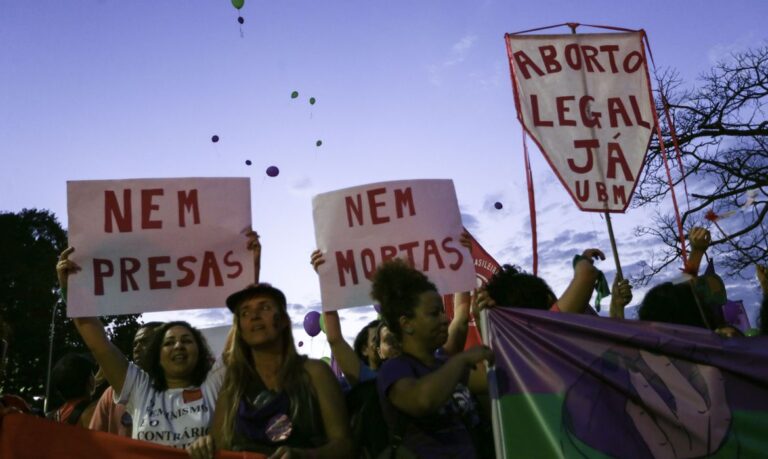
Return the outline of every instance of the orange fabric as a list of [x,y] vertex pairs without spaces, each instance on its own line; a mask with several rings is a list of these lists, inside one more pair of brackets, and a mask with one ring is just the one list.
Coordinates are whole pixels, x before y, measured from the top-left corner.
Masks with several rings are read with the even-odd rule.
[[[13,413],[0,417],[0,456],[4,459],[54,459],[77,458],[130,459],[144,459],[148,457],[160,459],[188,459],[189,455],[185,450],[177,449],[122,437],[102,432],[93,431],[55,422],[26,414]],[[263,454],[223,451],[214,456],[218,459],[267,459]]]

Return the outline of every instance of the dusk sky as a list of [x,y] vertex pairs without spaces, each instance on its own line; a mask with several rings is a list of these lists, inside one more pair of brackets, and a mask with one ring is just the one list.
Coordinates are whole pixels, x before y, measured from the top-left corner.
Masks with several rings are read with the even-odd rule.
[[[530,231],[520,129],[515,112],[503,33],[568,22],[646,29],[657,67],[677,69],[688,85],[728,53],[764,44],[768,2],[556,1],[244,1],[242,28],[236,21],[238,14],[228,0],[186,1],[49,0],[29,1],[0,0],[0,148],[4,165],[0,171],[0,210],[49,209],[67,226],[66,180],[181,177],[251,177],[253,226],[263,237],[262,279],[286,291],[296,325],[310,308],[319,309],[319,282],[308,261],[315,244],[310,198],[318,193],[372,182],[424,178],[449,178],[454,180],[465,225],[497,260],[531,269]],[[602,216],[579,211],[531,142],[539,227],[540,273],[560,294],[571,276],[571,257],[588,247],[602,247],[610,258],[599,265],[612,281],[614,269]],[[633,274],[654,252],[654,241],[634,238],[631,228],[649,221],[649,212],[632,209],[613,218],[625,275]],[[730,299],[744,299],[755,321],[758,284],[751,278],[726,280]],[[191,311],[183,316],[197,326],[221,325],[230,320],[226,309]],[[374,313],[370,306],[342,312],[345,335],[351,338]],[[319,336],[312,345],[312,354],[328,353]],[[273,164],[281,169],[278,178],[267,177],[264,170]],[[676,276],[676,267],[657,280]],[[309,340],[297,326],[297,340]],[[633,303],[640,302],[643,290],[637,290]],[[168,317],[151,313],[145,320]]]

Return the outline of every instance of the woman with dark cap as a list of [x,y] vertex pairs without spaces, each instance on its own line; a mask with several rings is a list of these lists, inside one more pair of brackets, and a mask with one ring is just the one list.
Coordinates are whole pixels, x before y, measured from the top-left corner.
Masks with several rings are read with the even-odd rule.
[[253,284],[227,298],[227,305],[234,315],[232,344],[228,349],[226,378],[217,403],[212,431],[213,436],[198,442],[192,452],[193,457],[212,457],[216,449],[260,452],[274,458],[304,457],[321,458],[352,457],[352,448],[345,405],[341,390],[329,366],[322,361],[311,359],[297,353],[285,296],[281,291],[268,284]]

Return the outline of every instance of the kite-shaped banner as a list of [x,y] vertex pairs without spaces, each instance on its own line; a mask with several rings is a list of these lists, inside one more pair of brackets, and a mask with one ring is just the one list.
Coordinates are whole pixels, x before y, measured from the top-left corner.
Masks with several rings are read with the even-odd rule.
[[507,35],[507,45],[518,117],[580,209],[585,211],[624,212],[629,203],[641,170],[655,124],[652,99],[642,31],[627,33],[574,34],[556,35]]

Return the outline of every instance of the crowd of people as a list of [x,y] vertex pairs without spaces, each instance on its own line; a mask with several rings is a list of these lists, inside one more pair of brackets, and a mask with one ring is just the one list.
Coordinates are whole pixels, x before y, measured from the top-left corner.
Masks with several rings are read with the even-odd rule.
[[[212,458],[217,450],[254,451],[276,458],[374,457],[473,458],[494,457],[486,368],[494,362],[494,352],[483,344],[465,350],[469,320],[479,320],[481,309],[499,307],[530,308],[570,314],[596,314],[588,304],[600,274],[594,264],[606,256],[599,249],[588,249],[573,259],[573,278],[559,297],[543,279],[506,264],[482,289],[454,294],[454,315],[448,320],[440,293],[428,277],[401,258],[383,262],[373,274],[371,296],[381,307],[380,317],[362,328],[351,346],[343,337],[338,311],[324,311],[325,334],[342,376],[338,378],[326,363],[297,353],[285,294],[270,284],[259,283],[260,245],[257,234],[249,232],[247,246],[253,251],[257,282],[229,295],[225,303],[233,314],[233,322],[222,355],[213,355],[199,330],[183,321],[145,323],[136,333],[130,360],[110,341],[99,318],[74,318],[75,325],[91,354],[67,354],[52,368],[51,385],[63,402],[47,416],[56,421],[187,450],[193,458]],[[646,294],[639,307],[639,319],[708,328],[726,338],[738,338],[743,332],[725,322],[719,308],[727,299],[722,281],[711,273],[699,275],[700,264],[710,242],[709,231],[697,227],[688,234],[691,250],[683,282],[658,284]],[[623,310],[632,301],[632,289],[627,280],[616,278],[611,292],[610,319],[623,319]],[[66,291],[69,276],[76,275],[80,268],[68,258],[75,249],[69,248],[61,254],[57,267],[61,289]],[[761,329],[765,334],[768,269],[757,266],[757,275],[763,294]],[[12,396],[3,396],[0,406],[4,411],[29,411],[24,401]],[[325,261],[322,252],[314,251],[309,259],[316,271]],[[466,232],[460,239],[467,248],[471,240]]]

